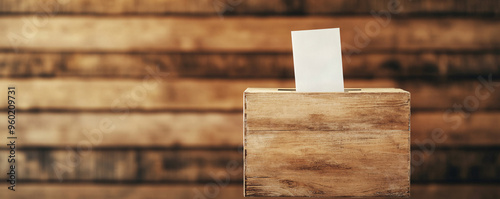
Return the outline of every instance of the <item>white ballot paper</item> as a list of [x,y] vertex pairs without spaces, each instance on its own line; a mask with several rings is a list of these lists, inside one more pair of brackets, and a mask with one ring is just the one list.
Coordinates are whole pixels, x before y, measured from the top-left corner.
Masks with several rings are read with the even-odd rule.
[[341,50],[340,29],[338,28],[333,28],[329,29],[304,30],[296,31],[292,31],[292,41],[294,68],[296,91],[299,92],[344,92],[344,88],[342,64]]

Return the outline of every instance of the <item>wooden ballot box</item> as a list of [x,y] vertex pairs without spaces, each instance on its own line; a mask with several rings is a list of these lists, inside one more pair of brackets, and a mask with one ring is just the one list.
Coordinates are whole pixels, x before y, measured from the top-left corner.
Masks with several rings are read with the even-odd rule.
[[319,197],[338,196],[375,196],[408,197],[410,193],[410,93],[401,89],[391,88],[373,88],[347,89],[343,92],[321,93],[297,92],[293,89],[263,88],[248,88],[244,93],[244,196],[315,196]]

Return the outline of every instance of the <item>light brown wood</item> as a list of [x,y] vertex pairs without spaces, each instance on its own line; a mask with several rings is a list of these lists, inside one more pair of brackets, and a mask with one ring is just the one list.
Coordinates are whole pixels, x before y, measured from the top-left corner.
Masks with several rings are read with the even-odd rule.
[[279,91],[273,88],[265,89],[260,89],[250,88],[245,91],[245,129],[249,131],[268,130],[276,131],[283,130],[308,130],[312,131],[316,130],[339,131],[364,130],[409,130],[409,93],[399,89],[372,89],[364,88],[359,91],[351,91],[343,93],[303,93],[292,91]]
[[408,196],[410,183],[409,178],[409,131],[380,130],[356,131],[246,131],[245,182],[246,196]]
[[[377,33],[360,33],[368,22],[378,22],[372,16],[356,17],[309,17],[297,18],[275,17],[270,18],[246,17],[227,18],[222,21],[218,16],[203,18],[181,17],[110,17],[98,18],[90,16],[55,16],[48,19],[47,23],[39,27],[35,26],[36,32],[31,34],[23,33],[26,18],[32,18],[32,16],[4,16],[0,18],[0,35],[6,35],[0,38],[0,49],[21,51],[30,50],[50,52],[195,52],[291,52],[290,31],[294,30],[313,29],[332,27],[341,27],[342,49],[353,54],[360,52],[387,51],[420,51],[425,49],[430,50],[454,51],[461,50],[495,50],[500,43],[498,35],[500,28],[495,20],[442,18],[436,19],[403,19],[393,18],[387,27],[376,26],[381,30]],[[369,37],[364,41],[360,38],[362,34]]]
[[144,150],[141,154],[140,160],[137,163],[141,169],[138,173],[137,181],[152,182],[172,182],[177,183],[181,182],[196,183],[223,182],[223,183],[242,182],[243,174],[242,152],[235,150],[213,150],[205,149],[203,150],[176,150],[170,151],[166,150],[162,151],[160,150],[152,151]]
[[[91,184],[87,183],[71,184],[34,184],[24,183],[19,185],[19,190],[15,192],[4,191],[0,192],[0,197],[4,198],[21,199],[29,198],[48,199],[72,199],[85,198],[104,199],[115,198],[119,196],[124,199],[148,198],[171,199],[215,198],[220,199],[245,199],[241,193],[241,186],[232,184],[230,185],[205,184],[189,185],[177,185],[167,184],[152,185],[120,184]],[[412,198],[425,199],[441,199],[444,197],[458,199],[481,198],[496,198],[500,197],[500,191],[497,185],[493,184],[489,185],[479,184],[455,184],[449,185],[435,184],[429,185],[412,185],[411,193]],[[272,199],[275,197],[262,197],[262,199]],[[4,182],[1,186],[6,185]],[[382,196],[377,198],[383,199]],[[307,199],[306,197],[301,199]]]
[[[152,78],[145,83],[142,79],[73,78],[58,78],[0,79],[0,86],[7,87],[13,84],[17,86],[19,94],[30,93],[17,101],[17,110],[25,110],[110,111],[125,114],[129,111],[143,110],[148,111],[165,111],[169,110],[182,111],[242,111],[241,94],[247,87],[294,87],[294,81],[289,79],[209,79],[171,78],[162,76],[162,82],[156,85]],[[480,88],[480,95],[491,95],[478,101],[480,105],[476,111],[495,109],[500,109],[500,92],[489,92],[486,87],[478,87],[482,83],[478,80],[466,80],[433,82],[419,81],[411,79],[398,81],[387,79],[375,79],[371,80],[357,79],[346,79],[345,87],[400,87],[413,93],[412,108],[419,109],[445,111],[452,108],[454,104],[463,104],[466,99],[476,95],[476,89]],[[0,107],[7,108],[6,98],[0,98]],[[490,84],[495,89],[499,89],[498,83]],[[484,74],[482,78],[489,79]]]
[[[77,166],[71,167],[66,158],[75,158],[74,154],[70,152],[64,146],[55,148],[43,148],[21,149],[17,151],[19,178],[23,185],[27,182],[39,183],[44,182],[60,182],[54,169],[53,162],[63,172],[63,183],[80,182],[137,183],[207,183],[219,180],[225,181],[229,180],[231,184],[243,184],[243,153],[235,149],[214,149],[206,148],[192,149],[180,146],[176,148],[139,148],[131,146],[123,147],[108,147],[94,146],[91,152],[77,160],[81,161]],[[496,161],[500,150],[485,146],[467,147],[453,146],[449,148],[444,148],[437,146],[433,151],[430,145],[425,145],[423,149],[418,146],[412,146],[412,188],[415,183],[429,183],[480,182],[485,183],[495,181],[497,172],[494,168],[498,165]],[[0,158],[0,169],[7,170],[7,158]],[[382,140],[399,136],[395,134],[379,138]],[[7,157],[8,151],[2,148],[0,155]],[[1,175],[0,180],[4,181],[8,175]],[[312,135],[302,135],[311,139]],[[275,150],[272,145],[269,150]],[[244,189],[241,185],[240,192]]]
[[[0,86],[7,87],[14,84],[22,97],[17,100],[17,110],[68,110],[105,111],[118,113],[126,115],[128,111],[139,110],[162,111],[162,110],[203,111],[217,110],[222,111],[241,111],[241,93],[248,87],[289,87],[294,85],[293,80],[263,80],[245,79],[241,80],[215,79],[177,79],[166,76],[157,76],[156,72],[153,76],[146,76],[142,79],[117,79],[95,78],[65,78],[45,79],[41,78],[19,79],[0,79]],[[347,86],[358,87],[362,86],[383,87],[394,87],[396,82],[388,80],[354,80],[345,82]],[[0,98],[0,107],[7,108],[6,98]]]
[[[170,112],[158,113],[128,113],[122,120],[122,114],[105,113],[101,112],[95,113],[77,112],[55,113],[41,113],[19,112],[17,117],[22,118],[16,127],[22,134],[22,146],[27,147],[49,147],[58,148],[68,146],[75,147],[81,142],[90,140],[84,130],[92,131],[97,137],[101,122],[113,121],[115,125],[114,130],[104,133],[105,129],[101,130],[103,137],[97,146],[104,147],[171,147],[175,146],[182,147],[237,147],[243,145],[242,141],[241,126],[243,125],[242,112],[226,113],[209,112],[193,113],[175,113]],[[467,119],[460,114],[446,115],[444,111],[416,111],[411,114],[412,125],[411,132],[412,146],[417,147],[419,143],[434,143],[436,147],[476,147],[499,146],[500,140],[499,130],[491,128],[500,122],[500,113],[496,111],[480,112],[474,112]],[[7,129],[7,123],[0,123],[0,129]],[[0,137],[0,142],[6,142],[5,137]],[[444,135],[444,141],[441,135],[441,131]]]
[[[241,127],[243,124],[241,120],[241,113],[174,113],[170,112],[164,113],[131,113],[127,114],[115,113],[77,113],[31,113],[21,112],[16,114],[20,121],[16,127],[17,131],[22,132],[22,146],[27,147],[61,147],[70,146],[75,147],[84,142],[92,142],[95,147],[187,147],[235,148],[242,145]],[[7,129],[8,123],[0,124],[0,128]],[[0,137],[0,141],[7,143],[6,137]]]
[[249,88],[244,93],[244,145],[245,149],[244,162],[244,177],[245,196],[396,196],[400,197],[409,196],[410,174],[410,93],[404,90],[391,88],[381,89],[374,88],[346,89],[351,91],[332,93],[310,93],[290,91],[283,91],[273,88]]
[[463,14],[472,14],[489,15],[498,14],[500,11],[497,9],[499,5],[498,1],[492,0],[485,0],[480,4],[472,0],[449,0],[437,2],[432,0],[408,1],[397,1],[391,4],[392,0],[368,1],[363,1],[341,0],[337,1],[321,0],[303,0],[297,1],[263,0],[241,1],[187,0],[182,1],[170,0],[154,1],[156,0],[144,0],[139,4],[132,0],[109,0],[104,2],[97,0],[60,0],[44,1],[45,5],[35,0],[26,0],[21,2],[14,0],[4,0],[0,8],[0,12],[9,13],[29,13],[46,12],[42,4],[60,14],[156,14],[160,15],[167,14],[214,15],[218,14],[229,15],[258,14],[271,15],[281,14],[292,15],[315,14],[325,15],[348,14],[362,14],[367,15],[372,11],[387,10],[393,6],[397,6],[399,13],[403,15],[412,14],[448,14],[452,15]]
[[500,114],[494,111],[490,112],[475,112],[465,115],[461,113],[449,114],[445,111],[441,112],[430,112],[412,113],[412,146],[424,145],[427,147],[431,147],[430,145],[437,147],[462,147],[460,146],[472,147],[479,146],[477,147],[499,146],[500,142],[500,130],[494,127],[500,123]]
[[[500,108],[500,103],[497,102],[500,100],[500,92],[495,92],[494,89],[500,89],[500,82],[491,76],[487,74],[483,75],[477,76],[472,80],[464,81],[411,81],[399,81],[398,85],[412,93],[412,108],[429,109],[439,109],[444,112],[450,111],[451,110],[460,113],[469,113],[481,110],[496,109]],[[455,109],[454,106],[462,106],[462,108]],[[474,104],[471,102],[478,102],[478,104]],[[483,82],[479,79],[482,78]]]
[[[242,182],[242,153],[235,150],[209,150],[205,149],[193,150],[171,150],[137,149],[131,148],[104,149],[94,146],[89,150],[78,150],[78,148],[64,149],[39,149],[17,150],[16,157],[17,179],[21,181],[44,182],[58,182],[62,183],[77,182],[123,182],[134,183],[141,182],[184,183],[211,182],[219,181]],[[9,165],[6,158],[0,160],[0,169],[7,171]],[[10,151],[0,149],[0,155],[7,157]],[[1,175],[0,180],[5,181],[8,175]]]
[[[92,148],[85,148],[90,145],[83,145],[81,150],[74,148],[67,149],[63,148],[58,150],[48,149],[16,150],[16,159],[17,179],[20,180],[40,182],[40,181],[61,182],[84,181],[135,181],[137,177],[136,175],[138,166],[135,162],[138,155],[136,152],[130,149],[120,150],[104,150],[97,151]],[[0,161],[0,169],[5,170],[11,165],[5,160]],[[10,152],[7,150],[0,150],[0,155],[7,157]],[[7,178],[6,175],[0,177],[4,182]]]
[[[500,132],[497,127],[500,120],[500,86],[487,98],[479,101],[479,108],[468,117],[461,113],[445,115],[446,111],[474,96],[480,83],[476,77],[492,74],[497,83],[500,76],[499,26],[500,0],[421,0],[415,1],[401,0],[401,13],[392,15],[390,26],[382,29],[360,53],[349,56],[350,62],[345,59],[356,35],[355,28],[364,29],[367,24],[376,20],[369,12],[387,10],[390,0],[369,1],[365,0],[243,0],[237,5],[230,5],[238,0],[9,0],[1,0],[0,8],[0,89],[12,84],[18,88],[17,125],[19,136],[18,164],[19,180],[17,192],[0,191],[0,199],[48,198],[52,199],[109,198],[160,198],[197,199],[208,198],[231,199],[242,198],[243,155],[235,149],[242,144],[241,93],[246,87],[293,87],[293,66],[289,30],[341,26],[344,45],[344,72],[347,87],[399,87],[412,92],[412,143],[413,165],[411,193],[413,198],[500,198],[498,186],[499,177]],[[66,147],[74,148],[88,140],[83,131],[97,129],[102,119],[115,121],[116,129],[103,135],[102,142],[93,146],[92,151],[59,182],[51,164],[68,160]],[[161,85],[147,91],[147,96],[130,100],[131,92],[144,85],[142,79],[149,75],[148,68],[156,66],[168,74]],[[26,38],[15,52],[8,37],[11,32]],[[7,150],[4,144],[0,147],[0,171],[6,170]],[[229,162],[239,163],[227,186],[217,184],[227,180]],[[32,29],[33,17],[38,16],[41,24],[48,9],[52,12],[44,25]],[[442,129],[446,139],[442,143],[434,140],[436,127]],[[0,98],[0,109],[6,110],[5,92]],[[0,188],[6,188],[5,175],[0,175]],[[221,18],[215,4],[227,9]],[[302,137],[312,139],[315,134],[303,134],[295,132]],[[114,107],[114,100],[129,100]],[[387,140],[398,135],[391,134],[378,140]],[[0,129],[6,129],[6,122],[0,122]],[[278,144],[288,138],[272,140]],[[5,143],[5,136],[0,136],[0,142]],[[52,8],[56,1],[64,3]],[[34,35],[22,35],[23,30]],[[483,88],[481,94],[489,93]],[[325,126],[332,129],[335,125]]]
[[[154,69],[158,68],[162,71],[168,71],[169,77],[250,78],[293,78],[293,59],[291,53],[147,53],[135,54],[107,53],[103,54],[99,53],[4,53],[0,53],[0,57],[3,61],[0,70],[0,75],[7,77],[65,77],[69,76],[78,77],[105,77],[128,78],[142,78],[148,74],[148,69]],[[466,77],[488,74],[499,75],[500,53],[491,52],[477,53],[449,53],[417,52],[415,53],[368,53],[354,54],[344,59],[343,66],[343,73],[345,78],[390,77],[400,78],[405,77]]]
[[[260,81],[256,80],[182,79],[170,79],[166,76],[157,81],[156,77],[146,76],[147,81],[140,79],[110,79],[100,78],[96,79],[72,78],[40,79],[0,79],[0,86],[16,85],[19,94],[24,97],[17,100],[17,110],[42,109],[71,110],[96,110],[113,112],[125,115],[131,110],[190,110],[194,111],[221,110],[234,110],[241,107],[241,100],[236,98],[248,85],[261,86],[279,86],[293,85],[293,81],[285,80]],[[0,100],[0,107],[7,108],[6,98]]]

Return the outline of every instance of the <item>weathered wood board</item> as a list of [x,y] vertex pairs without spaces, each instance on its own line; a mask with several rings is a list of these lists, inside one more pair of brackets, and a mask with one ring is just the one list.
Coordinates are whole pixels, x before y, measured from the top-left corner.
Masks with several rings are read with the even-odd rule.
[[[17,89],[36,97],[24,97],[18,101],[18,110],[27,111],[44,111],[48,110],[75,111],[100,111],[117,112],[125,115],[133,111],[233,111],[242,111],[241,92],[248,87],[289,87],[294,85],[293,79],[218,79],[170,78],[166,77],[157,81],[145,75],[144,79],[94,78],[28,78],[24,79],[6,78],[0,79],[0,87],[8,87],[10,83],[15,82]],[[475,96],[476,88],[480,93],[480,105],[477,110],[481,111],[500,110],[500,92],[490,92],[487,87],[482,86],[481,80],[456,80],[431,82],[422,80],[409,79],[400,81],[376,78],[377,79],[345,79],[345,87],[400,87],[413,93],[412,108],[418,109],[443,111],[452,108],[455,103],[463,104],[469,96]],[[479,76],[495,89],[500,89],[500,85],[496,79],[490,79],[487,75]],[[0,98],[0,108],[7,109],[7,98]],[[483,94],[490,97],[482,98]],[[151,79],[145,81],[146,77]]]
[[[22,184],[21,191],[12,192],[0,191],[0,198],[8,198],[29,199],[33,198],[42,199],[66,199],[81,198],[104,199],[116,198],[125,199],[150,198],[161,199],[182,199],[205,198],[230,199],[245,199],[241,194],[241,186],[232,184],[227,185],[223,184],[157,184],[153,185],[147,184],[101,184],[81,183],[77,184],[65,183],[58,184],[54,183],[36,184]],[[500,198],[500,190],[496,184],[484,185],[486,184],[431,184],[429,185],[412,185],[412,198],[417,199],[437,199],[448,198],[459,199],[482,198]],[[214,187],[214,191],[211,192],[207,191],[208,187]],[[272,197],[259,198],[262,199],[277,199]],[[4,182],[1,186],[7,186]],[[303,199],[309,199],[304,197]]]
[[174,0],[144,0],[139,3],[133,0],[110,0],[106,1],[94,0],[48,0],[41,2],[38,0],[25,0],[21,2],[14,0],[3,0],[0,8],[0,12],[8,14],[41,14],[50,11],[56,14],[107,15],[190,15],[198,16],[213,15],[296,15],[341,15],[351,14],[366,15],[373,11],[395,9],[397,10],[390,10],[396,14],[409,15],[435,14],[462,15],[491,15],[500,13],[498,7],[500,3],[494,0],[484,0],[479,3],[473,0],[448,0],[439,2],[431,0],[409,1],[394,1],[388,0],[370,1],[336,0],[338,1],[322,0],[298,0],[293,1],[271,0],[234,1],[218,0],[186,0],[182,1]]
[[[178,149],[158,148],[121,147],[117,148],[96,146],[89,152],[80,156],[75,156],[76,147],[69,149],[64,147],[52,148],[40,148],[20,149],[16,154],[20,163],[17,167],[19,172],[18,181],[24,186],[28,183],[60,183],[58,176],[54,169],[59,169],[63,175],[63,183],[97,182],[104,183],[168,183],[175,184],[179,183],[202,184],[213,182],[227,182],[240,186],[240,196],[243,180],[243,151],[232,149],[218,149],[214,150],[206,148],[195,149],[183,148]],[[415,184],[422,184],[443,183],[447,184],[460,183],[475,183],[484,184],[498,181],[497,173],[500,166],[500,149],[496,147],[489,147],[437,148],[432,152],[426,152],[417,146],[412,148],[412,167],[411,180],[412,192]],[[0,158],[0,170],[7,170],[9,165],[6,158]],[[0,149],[0,157],[7,157],[9,152],[5,149]],[[9,175],[0,175],[0,182],[5,182]],[[67,162],[70,157],[72,161],[80,161],[72,167],[72,162]]]
[[[24,121],[29,121],[30,125],[20,125],[15,128],[23,134],[23,147],[33,147],[62,148],[68,146],[77,147],[79,143],[89,140],[88,136],[90,131],[96,136],[102,133],[103,137],[98,143],[98,147],[175,147],[196,148],[202,147],[225,148],[235,148],[241,146],[243,137],[241,130],[243,123],[241,117],[242,111],[236,112],[189,112],[185,113],[171,112],[133,112],[126,115],[121,113],[89,112],[42,112],[38,113],[26,112],[20,112],[15,114]],[[500,123],[500,112],[496,111],[480,112],[475,112],[467,118],[463,117],[458,113],[452,114],[436,111],[412,111],[411,121],[412,125],[412,146],[419,150],[422,144],[425,148],[436,147],[451,147],[456,148],[465,147],[469,149],[473,147],[500,147],[500,134],[498,129],[490,128]],[[111,120],[116,127],[108,131],[96,131],[102,124]],[[0,123],[0,129],[7,129],[8,123]],[[0,137],[0,143],[8,142],[6,137]],[[8,145],[0,146],[0,149],[7,149]],[[442,118],[450,118],[455,120],[449,121]],[[89,132],[84,131],[86,128]]]
[[344,55],[356,54],[360,52],[375,52],[394,51],[407,52],[428,50],[439,51],[495,51],[500,44],[500,28],[496,20],[466,19],[452,19],[448,18],[430,19],[421,18],[413,19],[405,19],[395,18],[386,26],[376,26],[381,28],[376,37],[368,37],[370,42],[358,43],[358,37],[363,34],[358,33],[358,28],[364,28],[375,19],[371,16],[341,17],[310,17],[298,18],[276,17],[263,19],[258,17],[229,17],[223,20],[216,16],[203,18],[161,16],[163,17],[108,17],[98,18],[90,16],[61,16],[57,15],[50,18],[50,22],[36,27],[36,34],[25,33],[23,29],[27,17],[32,19],[34,16],[22,16],[9,15],[0,17],[0,35],[6,35],[0,38],[0,50],[4,51],[25,52],[78,52],[82,53],[93,52],[127,53],[152,52],[162,53],[173,52],[195,52],[200,53],[213,52],[245,52],[290,53],[292,49],[290,43],[290,30],[299,30],[332,27],[342,27],[341,37],[343,42]]
[[[292,53],[286,53],[181,53],[74,53],[2,52],[0,56],[1,63],[0,72],[0,77],[71,77],[142,78],[151,75],[151,71],[160,71],[168,74],[168,78],[229,78],[233,79],[240,78],[294,78]],[[422,51],[423,52],[398,52],[394,53],[380,52],[354,54],[346,56],[343,65],[343,74],[346,79],[357,78],[396,78],[400,79],[418,77],[475,77],[490,73],[496,77],[500,76],[500,52],[442,52],[438,53]]]
[[409,197],[410,174],[410,93],[404,90],[391,88],[383,89],[349,89],[342,93],[304,93],[287,90],[249,88],[244,93],[244,176],[245,196],[391,196]]

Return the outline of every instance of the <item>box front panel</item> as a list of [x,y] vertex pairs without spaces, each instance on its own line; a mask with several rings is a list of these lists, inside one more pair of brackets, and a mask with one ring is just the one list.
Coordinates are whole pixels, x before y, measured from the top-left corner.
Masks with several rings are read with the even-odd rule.
[[405,196],[409,196],[410,142],[410,97],[408,92],[380,93],[306,93],[290,92],[286,93],[252,92],[244,94],[244,107],[245,183],[245,196]]

